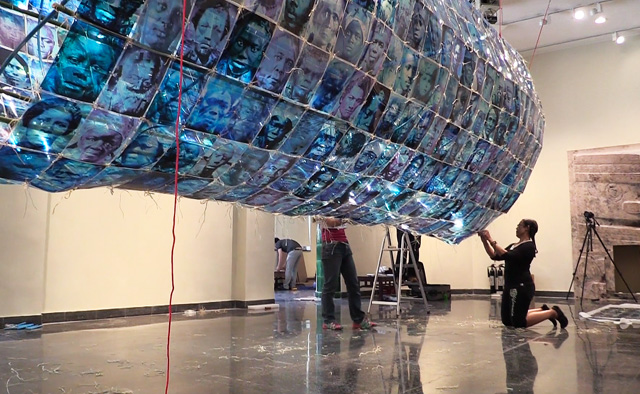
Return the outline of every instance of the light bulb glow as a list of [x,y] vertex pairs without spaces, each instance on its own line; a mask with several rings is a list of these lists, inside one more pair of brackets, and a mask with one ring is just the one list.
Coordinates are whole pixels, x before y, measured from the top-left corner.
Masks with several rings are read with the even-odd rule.
[[615,42],[618,44],[623,44],[625,41],[625,37],[626,36],[620,35],[616,38]]
[[606,22],[606,17],[602,16],[600,16],[596,18],[594,22],[597,24],[602,24]]
[[575,20],[581,20],[585,18],[586,14],[584,10],[580,9],[576,10],[575,10],[573,15]]

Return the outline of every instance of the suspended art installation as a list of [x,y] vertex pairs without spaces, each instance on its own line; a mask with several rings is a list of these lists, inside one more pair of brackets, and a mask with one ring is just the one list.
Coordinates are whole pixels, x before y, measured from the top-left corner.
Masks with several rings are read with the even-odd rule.
[[[59,5],[49,0],[13,0],[0,7],[0,76],[0,184],[24,184],[50,192],[106,186],[173,194],[176,156],[179,150],[179,194],[188,198],[235,202],[271,213],[344,217],[362,225],[384,224],[458,243],[509,210],[523,190],[541,149],[544,120],[525,62],[465,0],[212,0],[188,1],[184,11],[182,0],[62,0]],[[183,11],[186,15],[185,32],[182,36]],[[176,150],[176,124],[180,143]]]

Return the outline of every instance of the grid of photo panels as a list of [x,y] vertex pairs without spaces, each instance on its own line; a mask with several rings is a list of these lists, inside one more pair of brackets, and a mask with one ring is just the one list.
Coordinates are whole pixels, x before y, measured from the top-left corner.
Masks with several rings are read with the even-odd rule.
[[[523,59],[466,0],[187,0],[186,10],[182,0],[67,0],[55,6],[52,0],[13,0],[0,7],[0,62],[0,183],[28,184],[50,192],[105,186],[172,194],[176,159],[178,163],[178,191],[184,197],[234,202],[275,214],[338,216],[363,225],[386,224],[457,243],[509,210],[523,191],[541,150],[545,118]],[[181,29],[183,14],[186,21],[184,36]]]

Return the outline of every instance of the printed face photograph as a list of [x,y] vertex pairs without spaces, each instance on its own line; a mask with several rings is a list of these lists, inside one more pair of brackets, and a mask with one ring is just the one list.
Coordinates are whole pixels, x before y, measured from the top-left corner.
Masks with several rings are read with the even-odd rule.
[[83,101],[91,102],[95,100],[102,89],[115,63],[120,50],[113,46],[87,38],[82,32],[71,31],[67,36],[57,58],[42,84],[42,88],[58,94]]
[[383,147],[381,153],[371,166],[366,170],[365,175],[375,175],[379,173],[389,162],[394,156],[397,152],[399,148],[397,145],[387,145]]
[[397,5],[397,0],[380,0],[378,4],[377,13],[377,17],[382,20],[390,26],[393,26],[395,13]]
[[338,29],[345,7],[345,0],[318,0],[311,17],[312,23],[308,25],[308,30],[307,37],[309,42],[324,50],[331,50],[335,41]]
[[400,124],[400,114],[405,105],[406,100],[399,96],[392,96],[386,108],[386,110],[376,130],[376,135],[384,139],[389,139],[394,131],[396,126]]
[[236,186],[246,181],[253,175],[258,172],[263,165],[270,159],[269,153],[264,151],[250,148],[248,148],[237,163],[229,168],[228,170],[220,175],[220,179],[225,185],[232,186]]
[[188,127],[213,134],[221,134],[225,132],[230,118],[232,114],[232,109],[234,105],[241,97],[244,89],[238,84],[222,78],[211,78],[205,88],[205,92],[191,114],[187,123]]
[[[197,144],[184,141],[180,141],[180,147],[178,159],[178,170],[180,174],[185,174],[191,170],[202,156],[204,152],[203,148]],[[157,162],[153,168],[154,170],[167,173],[172,173],[175,169],[175,165],[177,150],[175,144],[169,148],[161,159]]]
[[499,117],[499,110],[495,107],[491,106],[488,112],[485,122],[482,137],[491,141],[494,141],[495,137],[495,132]]
[[82,17],[123,35],[128,35],[134,23],[134,15],[143,3],[143,0],[133,0],[129,1],[119,0],[83,0],[78,7],[77,12]]
[[293,128],[292,120],[281,115],[273,115],[267,122],[258,134],[256,138],[253,142],[254,146],[267,149],[275,149],[280,146],[282,142],[291,131]]
[[354,173],[360,173],[366,170],[377,158],[377,154],[372,150],[367,150],[365,147],[365,150],[359,154],[354,164],[353,169]]
[[453,108],[450,116],[450,120],[454,121],[458,125],[460,125],[462,120],[462,116],[469,103],[471,92],[463,86],[459,86],[453,106]]
[[302,198],[307,198],[311,197],[327,187],[330,183],[334,181],[337,175],[336,171],[323,166],[322,168],[311,176],[306,183],[299,188],[293,194]]
[[248,181],[247,179],[247,184],[263,187],[281,177],[295,162],[295,158],[273,152],[268,162],[264,165],[260,171],[252,175]]
[[229,40],[229,44],[226,48],[217,67],[218,72],[222,74],[246,83],[250,83],[261,61],[269,43],[273,32],[273,26],[271,23],[257,15],[249,12],[244,12],[238,19]]
[[400,117],[395,125],[394,130],[391,136],[391,142],[404,143],[405,140],[410,132],[414,129],[414,125],[420,120],[419,112],[420,112],[422,108],[420,105],[410,101],[406,105],[403,110]]
[[113,75],[107,84],[107,88],[99,99],[99,105],[112,111],[134,116],[140,116],[147,108],[163,75],[166,66],[160,56],[145,50],[131,46],[124,51],[120,60],[116,65]]
[[280,22],[280,26],[296,35],[300,35],[309,20],[309,17],[315,3],[315,0],[284,0],[284,9],[281,15]]
[[55,158],[54,156],[38,153],[28,152],[24,151],[19,153],[9,146],[0,147],[0,178],[21,182],[29,181],[33,179],[50,165]]
[[[136,27],[138,37],[141,43],[147,45],[153,49],[164,52],[172,52],[175,48],[175,43],[180,35],[182,23],[183,4],[182,0],[158,0],[147,2],[145,9],[144,9]],[[187,1],[189,9],[192,1]]]
[[389,87],[393,87],[396,80],[396,74],[402,62],[403,56],[403,42],[394,35],[391,40],[386,54],[386,58],[384,59],[382,69],[378,75],[377,80],[382,84]]
[[327,119],[311,112],[307,112],[296,126],[280,149],[281,152],[293,155],[302,155],[308,148],[319,133]]
[[302,51],[295,69],[291,72],[291,76],[284,90],[284,96],[303,104],[307,104],[310,100],[313,92],[324,73],[328,62],[328,54],[310,45],[306,45]]
[[[27,46],[27,50],[29,54],[43,60],[52,60],[56,56],[59,49],[58,44],[57,33],[54,27],[50,25],[44,25],[38,31],[28,42]],[[37,24],[36,20],[27,19],[28,23],[29,29],[33,29]]]
[[[168,125],[175,125],[178,114],[178,97],[180,94],[180,71],[178,63],[173,63],[166,74],[164,79],[147,113],[146,117],[153,122]],[[190,113],[191,109],[195,106],[206,75],[183,65],[180,115],[181,123],[186,122]]]
[[279,94],[283,89],[287,81],[296,62],[298,56],[300,45],[299,39],[281,30],[278,30],[271,41],[260,66],[257,71],[255,77],[255,84],[259,87]]
[[[16,53],[9,62],[0,75],[0,85],[11,91],[17,91],[23,94],[30,95],[27,91],[32,88],[32,83],[29,66],[26,59],[20,53]],[[4,62],[10,54],[10,51],[0,48],[0,62]]]
[[407,166],[403,171],[402,176],[398,179],[397,183],[403,186],[408,186],[412,184],[416,179],[419,175],[422,168],[425,163],[425,156],[418,154],[413,157]]
[[417,51],[422,49],[422,45],[427,31],[427,25],[428,17],[427,10],[420,1],[416,1],[414,5],[413,14],[412,14],[408,32],[406,39],[410,47]]
[[24,39],[26,35],[25,28],[25,19],[23,15],[11,13],[4,9],[0,9],[0,25],[2,26],[2,30],[0,33],[0,44],[9,48],[17,48]]
[[60,159],[55,162],[42,174],[31,183],[36,187],[43,189],[50,192],[58,192],[70,190],[92,178],[101,170],[101,167],[65,159]]
[[367,41],[368,44],[361,59],[360,60],[359,65],[362,71],[376,76],[380,70],[380,68],[386,55],[385,53],[389,45],[392,35],[392,31],[383,24],[377,20],[375,20],[369,39]]
[[343,92],[335,106],[333,114],[344,120],[350,121],[357,111],[364,102],[371,88],[373,80],[365,74],[356,71],[343,90]]
[[385,179],[389,181],[395,181],[400,175],[404,169],[407,165],[408,161],[412,159],[414,154],[405,147],[402,147],[395,155],[382,171],[380,175]]
[[141,168],[148,168],[158,161],[164,153],[164,148],[156,136],[151,134],[139,134],[124,150],[120,156],[116,161],[117,164],[124,167],[140,169]]
[[188,29],[185,33],[185,42],[184,59],[193,63],[209,68],[213,66],[220,56],[220,53],[235,22],[235,16],[237,12],[237,8],[231,4],[223,0],[206,0],[197,2],[192,14]]
[[394,21],[394,32],[403,40],[405,40],[407,35],[408,30],[411,20],[411,18],[414,6],[414,1],[410,0],[397,0],[397,4],[395,12]]
[[[59,153],[64,149],[72,137],[72,134],[81,122],[83,115],[78,104],[58,98],[47,98],[32,105],[23,115],[21,121],[12,134],[9,140],[10,142],[19,146],[40,151],[47,153]],[[88,113],[88,108],[84,110]]]
[[203,169],[193,168],[189,174],[205,178],[214,178],[224,173],[240,159],[247,148],[246,145],[220,139],[217,139],[212,148],[204,168]]
[[232,107],[229,121],[225,131],[220,134],[221,137],[236,141],[250,143],[266,122],[268,116],[275,104],[275,100],[269,96],[267,96],[260,92],[253,90],[245,90],[243,94]]
[[397,74],[396,80],[394,86],[394,91],[399,94],[406,97],[411,92],[411,88],[417,72],[419,56],[409,48],[405,48],[403,55],[401,64]]
[[342,135],[334,123],[325,123],[322,127],[317,137],[312,143],[304,156],[310,159],[322,161],[332,152]]
[[243,201],[242,202],[250,205],[260,207],[274,202],[280,199],[286,195],[285,193],[276,191],[271,189],[265,189],[255,194],[250,196]]
[[364,129],[370,132],[374,131],[380,118],[381,118],[388,101],[390,93],[387,88],[379,84],[375,84],[357,117],[355,123],[357,127]]
[[367,138],[365,134],[351,129],[340,140],[337,147],[331,156],[327,159],[326,164],[334,168],[341,170],[346,170],[353,161],[367,141]]
[[428,24],[427,34],[425,38],[424,45],[424,56],[434,59],[438,59],[441,51],[442,31],[442,26],[439,21],[437,16],[429,11]]
[[364,42],[366,31],[365,23],[357,18],[349,18],[345,17],[343,24],[339,31],[335,51],[336,55],[352,64],[356,64],[364,49]]
[[329,65],[316,91],[311,104],[314,109],[329,113],[341,93],[344,86],[353,72],[353,67],[335,58]]
[[422,58],[419,65],[419,70],[416,83],[413,89],[412,96],[424,103],[428,102],[431,94],[436,85],[436,80],[440,68],[437,63],[431,61],[426,58]]
[[338,175],[333,183],[313,198],[316,200],[321,201],[330,201],[340,197],[347,190],[351,190],[350,186],[354,184],[357,181],[358,177],[352,174],[343,173]]
[[68,147],[64,154],[70,158],[77,159],[84,162],[96,164],[105,164],[114,159],[116,150],[118,150],[124,141],[123,135],[115,129],[107,127],[103,124],[94,122],[90,122],[83,130],[76,142]]

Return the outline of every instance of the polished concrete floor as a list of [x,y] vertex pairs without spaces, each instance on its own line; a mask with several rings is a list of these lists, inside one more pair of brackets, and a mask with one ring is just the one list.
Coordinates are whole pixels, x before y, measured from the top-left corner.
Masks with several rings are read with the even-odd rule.
[[[276,294],[281,310],[257,313],[239,310],[200,313],[195,316],[173,315],[169,393],[540,393],[640,393],[640,328],[621,329],[615,326],[578,320],[575,308],[559,300],[535,300],[539,302],[559,303],[572,321],[566,331],[553,330],[550,321],[526,330],[504,329],[499,321],[499,302],[487,296],[456,296],[449,302],[432,302],[430,315],[420,302],[411,301],[400,319],[395,319],[395,309],[386,307],[372,307],[372,318],[381,325],[373,332],[355,332],[350,327],[346,300],[339,300],[342,321],[346,326],[343,332],[322,331],[318,304],[313,301],[298,301],[296,297],[312,295],[301,291]],[[165,388],[167,316],[140,317],[48,325],[34,332],[0,331],[0,391],[8,393],[163,393]]]

